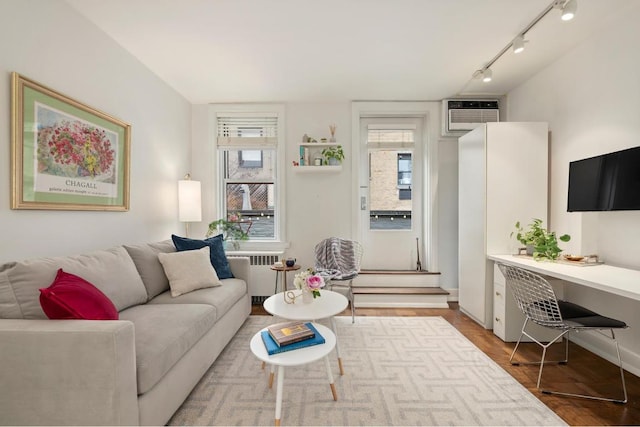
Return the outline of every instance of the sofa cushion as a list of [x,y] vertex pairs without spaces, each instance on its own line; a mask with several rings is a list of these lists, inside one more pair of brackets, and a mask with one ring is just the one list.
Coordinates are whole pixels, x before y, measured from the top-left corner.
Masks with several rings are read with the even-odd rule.
[[193,239],[172,235],[172,239],[177,250],[180,251],[184,251],[200,249],[205,246],[210,246],[210,253],[211,263],[220,279],[225,279],[234,277],[231,271],[223,246],[223,236],[221,234],[216,236],[202,240]]
[[199,289],[208,288],[221,285],[217,275],[213,267],[210,262],[210,248],[206,246],[198,250],[169,253],[162,253],[158,254],[159,260],[162,265],[169,280],[171,297],[176,297],[189,292]]
[[223,279],[218,287],[196,290],[175,298],[171,296],[170,292],[166,292],[149,301],[149,304],[205,304],[210,305],[216,308],[216,321],[227,313],[231,307],[247,293],[247,285],[243,280],[237,279]]
[[143,394],[151,389],[172,367],[186,353],[212,328],[215,323],[216,311],[214,307],[204,304],[184,304],[180,305],[164,304],[146,304],[129,308],[120,313],[120,319],[131,321],[134,325],[138,395]]
[[43,310],[50,319],[74,319],[97,320],[118,320],[118,313],[112,302],[96,287],[82,278],[59,269],[53,283],[49,287],[40,289],[40,303]]
[[0,318],[47,319],[39,303],[39,289],[51,284],[60,268],[85,279],[102,291],[113,303],[118,311],[137,304],[144,304],[147,300],[147,294],[141,279],[131,258],[121,245],[114,248],[74,256],[31,259],[19,262],[12,262],[0,265]]
[[139,244],[137,245],[123,245],[131,257],[146,289],[148,296],[148,300],[169,289],[169,281],[158,259],[158,253],[173,253],[177,251],[171,239],[159,242]]

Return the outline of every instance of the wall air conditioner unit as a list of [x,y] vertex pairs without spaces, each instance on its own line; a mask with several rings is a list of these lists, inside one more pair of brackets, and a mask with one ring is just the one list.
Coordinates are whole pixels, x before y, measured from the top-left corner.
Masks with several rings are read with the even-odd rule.
[[442,114],[443,120],[443,136],[461,136],[483,123],[499,121],[499,111],[498,100],[481,100],[447,99],[443,101],[443,110]]

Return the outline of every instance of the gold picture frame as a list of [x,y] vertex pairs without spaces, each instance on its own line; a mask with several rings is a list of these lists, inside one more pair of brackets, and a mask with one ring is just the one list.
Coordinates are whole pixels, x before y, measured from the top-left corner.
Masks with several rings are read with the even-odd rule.
[[131,125],[70,98],[14,72],[12,76],[11,183],[11,209],[85,210],[94,211],[129,211],[130,145]]

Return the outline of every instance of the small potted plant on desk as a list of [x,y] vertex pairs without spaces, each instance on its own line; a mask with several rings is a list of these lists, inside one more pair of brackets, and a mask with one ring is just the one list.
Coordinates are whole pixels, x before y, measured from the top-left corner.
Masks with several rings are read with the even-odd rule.
[[557,237],[555,232],[550,232],[542,226],[542,220],[534,218],[532,223],[528,225],[527,229],[523,228],[518,220],[515,225],[516,231],[511,233],[512,237],[515,232],[515,237],[521,243],[526,246],[528,255],[532,255],[535,261],[546,260],[556,260],[562,251],[558,245],[558,241],[567,242],[571,239],[567,233]]
[[335,146],[327,147],[322,150],[322,154],[325,160],[325,164],[332,165],[339,165],[345,158],[342,146],[340,144]]
[[[214,234],[220,232],[223,234],[223,238],[225,242],[230,242],[234,250],[238,250],[240,245],[240,241],[248,240],[248,232],[251,227],[252,222],[248,220],[243,220],[241,214],[238,213],[234,214],[229,214],[227,219],[223,218],[217,220],[210,223],[205,237],[209,237]],[[246,231],[242,228],[242,224],[249,224]]]

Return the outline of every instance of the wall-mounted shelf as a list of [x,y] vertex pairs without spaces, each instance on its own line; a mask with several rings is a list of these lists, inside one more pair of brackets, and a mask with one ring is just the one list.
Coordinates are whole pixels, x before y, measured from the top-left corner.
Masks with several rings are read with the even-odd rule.
[[[302,143],[298,144],[299,149],[298,160],[300,162],[300,166],[294,166],[295,170],[300,169],[306,169],[303,171],[308,172],[312,171],[317,172],[328,172],[332,171],[335,172],[342,169],[342,165],[316,165],[314,161],[318,158],[322,158],[322,152],[325,148],[334,147],[341,145],[339,142],[332,142]],[[306,162],[301,159],[306,158]]]
[[313,165],[309,166],[292,166],[294,172],[299,173],[325,173],[338,172],[342,170],[342,165],[328,165],[318,166]]

